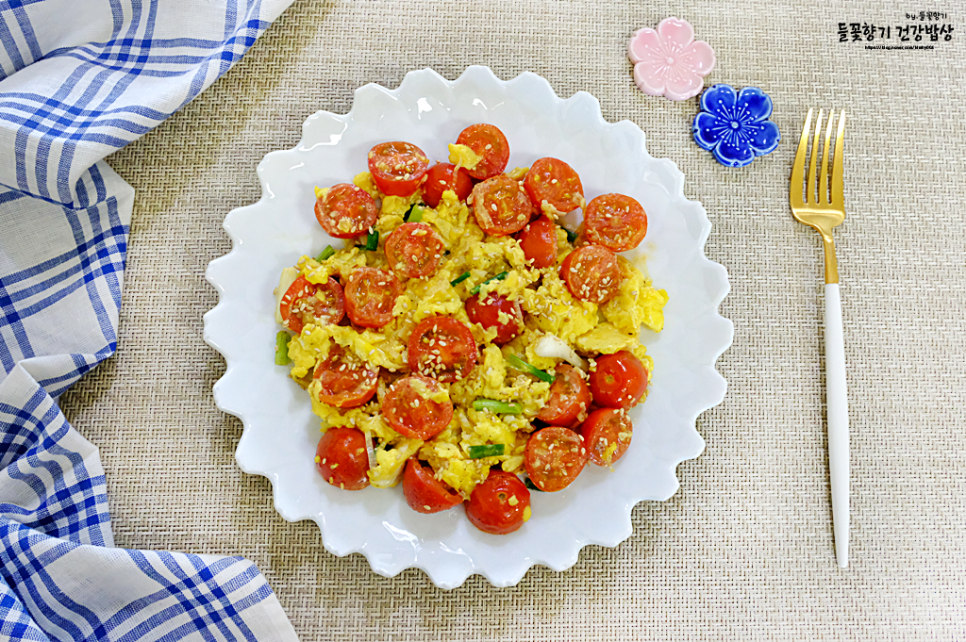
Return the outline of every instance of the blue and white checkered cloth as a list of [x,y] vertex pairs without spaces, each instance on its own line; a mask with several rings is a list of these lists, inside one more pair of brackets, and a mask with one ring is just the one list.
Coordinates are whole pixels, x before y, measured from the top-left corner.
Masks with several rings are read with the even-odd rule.
[[292,0],[0,0],[0,427],[0,640],[296,640],[294,631],[262,574],[247,559],[118,549],[113,544],[104,475],[97,450],[67,423],[55,399],[115,349],[129,226],[135,192],[101,160],[142,135],[189,102],[236,62]]

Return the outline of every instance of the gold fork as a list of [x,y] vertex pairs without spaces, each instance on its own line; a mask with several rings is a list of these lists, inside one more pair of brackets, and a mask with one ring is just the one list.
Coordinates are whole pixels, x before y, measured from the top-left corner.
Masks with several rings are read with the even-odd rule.
[[[849,520],[849,456],[848,411],[841,302],[838,283],[839,279],[832,230],[845,220],[843,193],[843,153],[845,110],[839,116],[830,181],[828,167],[834,113],[830,112],[820,156],[819,149],[823,113],[820,109],[816,122],[807,181],[804,177],[810,127],[813,111],[809,109],[794,162],[790,183],[790,203],[794,218],[816,230],[822,235],[825,258],[825,342],[829,472],[831,485],[834,539],[837,564],[844,569],[848,564]],[[821,171],[817,182],[816,177],[819,167]]]

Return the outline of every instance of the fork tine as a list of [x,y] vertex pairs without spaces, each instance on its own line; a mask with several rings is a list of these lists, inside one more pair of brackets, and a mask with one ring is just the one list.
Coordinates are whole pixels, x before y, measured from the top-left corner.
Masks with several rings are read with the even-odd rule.
[[837,132],[832,167],[831,198],[831,203],[838,207],[844,208],[843,185],[843,157],[844,131],[846,116],[844,108],[841,112]]
[[804,207],[803,196],[803,186],[805,162],[809,137],[811,120],[813,114],[813,110],[809,109],[801,136],[800,141],[794,162],[790,183],[790,203],[793,208],[800,208]]
[[831,152],[830,143],[834,116],[834,112],[830,110],[825,134],[824,145],[821,150],[820,166],[821,170],[818,197],[819,204],[829,204],[828,187],[828,174],[829,156]]
[[817,184],[817,170],[818,162],[817,158],[820,145],[820,139],[823,115],[824,111],[820,109],[816,122],[811,152],[810,163],[806,188],[806,201],[813,205],[817,204],[816,194]]

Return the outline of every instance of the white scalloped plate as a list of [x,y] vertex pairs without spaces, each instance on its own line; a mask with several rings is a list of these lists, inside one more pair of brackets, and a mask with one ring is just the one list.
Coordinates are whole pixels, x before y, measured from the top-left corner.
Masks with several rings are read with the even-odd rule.
[[[272,483],[276,510],[288,521],[311,519],[319,524],[325,549],[337,556],[361,552],[377,573],[392,577],[408,567],[422,568],[437,586],[450,589],[461,585],[470,574],[480,573],[496,586],[514,586],[535,563],[560,571],[575,565],[580,549],[589,544],[614,547],[632,534],[631,509],[642,500],[666,501],[677,489],[676,464],[698,456],[705,446],[694,425],[699,413],[721,402],[727,386],[713,364],[733,340],[733,324],[718,314],[718,306],[730,289],[725,268],[703,256],[711,225],[702,206],[683,197],[683,175],[670,160],[652,158],[645,149],[645,135],[633,122],[606,123],[595,98],[583,91],[561,100],[544,79],[527,72],[505,83],[484,67],[471,67],[452,83],[429,69],[409,73],[395,91],[372,84],[357,89],[352,110],[346,116],[320,111],[304,122],[302,140],[295,149],[269,153],[257,167],[263,190],[259,202],[229,212],[223,225],[234,243],[230,253],[211,262],[206,277],[220,294],[219,304],[204,316],[204,340],[224,356],[228,369],[213,389],[217,407],[242,419],[245,428],[235,456],[242,471],[267,477]],[[434,159],[446,159],[446,147],[465,126],[488,121],[503,130],[511,144],[510,167],[527,166],[541,156],[554,156],[571,164],[581,176],[587,199],[609,191],[635,196],[648,212],[649,230],[642,246],[654,284],[669,293],[664,332],[641,334],[656,363],[648,399],[632,413],[635,428],[632,446],[613,472],[590,465],[572,486],[558,493],[532,493],[532,519],[513,535],[489,536],[471,526],[460,508],[433,515],[416,514],[406,506],[400,489],[347,492],[328,486],[315,471],[313,458],[320,426],[303,391],[273,362],[274,318],[272,291],[282,270],[303,254],[315,255],[328,243],[338,246],[315,222],[313,187],[345,182],[366,168],[366,152],[378,141],[405,139],[419,146]]]

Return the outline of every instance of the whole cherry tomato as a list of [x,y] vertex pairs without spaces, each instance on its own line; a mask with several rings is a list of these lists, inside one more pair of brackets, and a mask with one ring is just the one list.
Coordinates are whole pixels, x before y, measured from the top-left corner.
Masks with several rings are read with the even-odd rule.
[[325,480],[332,485],[349,490],[359,490],[369,485],[368,471],[369,463],[364,434],[359,430],[354,428],[340,427],[328,429],[322,436],[318,444],[316,454],[316,468]]
[[529,517],[530,492],[516,475],[497,469],[491,469],[488,478],[474,489],[469,500],[466,504],[466,514],[472,524],[482,531],[492,534],[507,534],[518,530]]
[[455,166],[450,163],[438,163],[429,168],[426,180],[422,188],[422,197],[424,202],[432,208],[436,208],[441,200],[444,191],[453,190],[460,201],[465,201],[473,189],[473,181],[463,167],[454,175]]
[[597,405],[612,408],[629,408],[638,403],[646,391],[648,383],[648,373],[640,359],[627,350],[596,358],[596,369],[590,373],[590,386],[594,401]]
[[557,255],[556,224],[546,216],[540,216],[525,226],[518,236],[521,247],[527,260],[532,262],[533,267],[544,268],[552,266],[556,263]]

